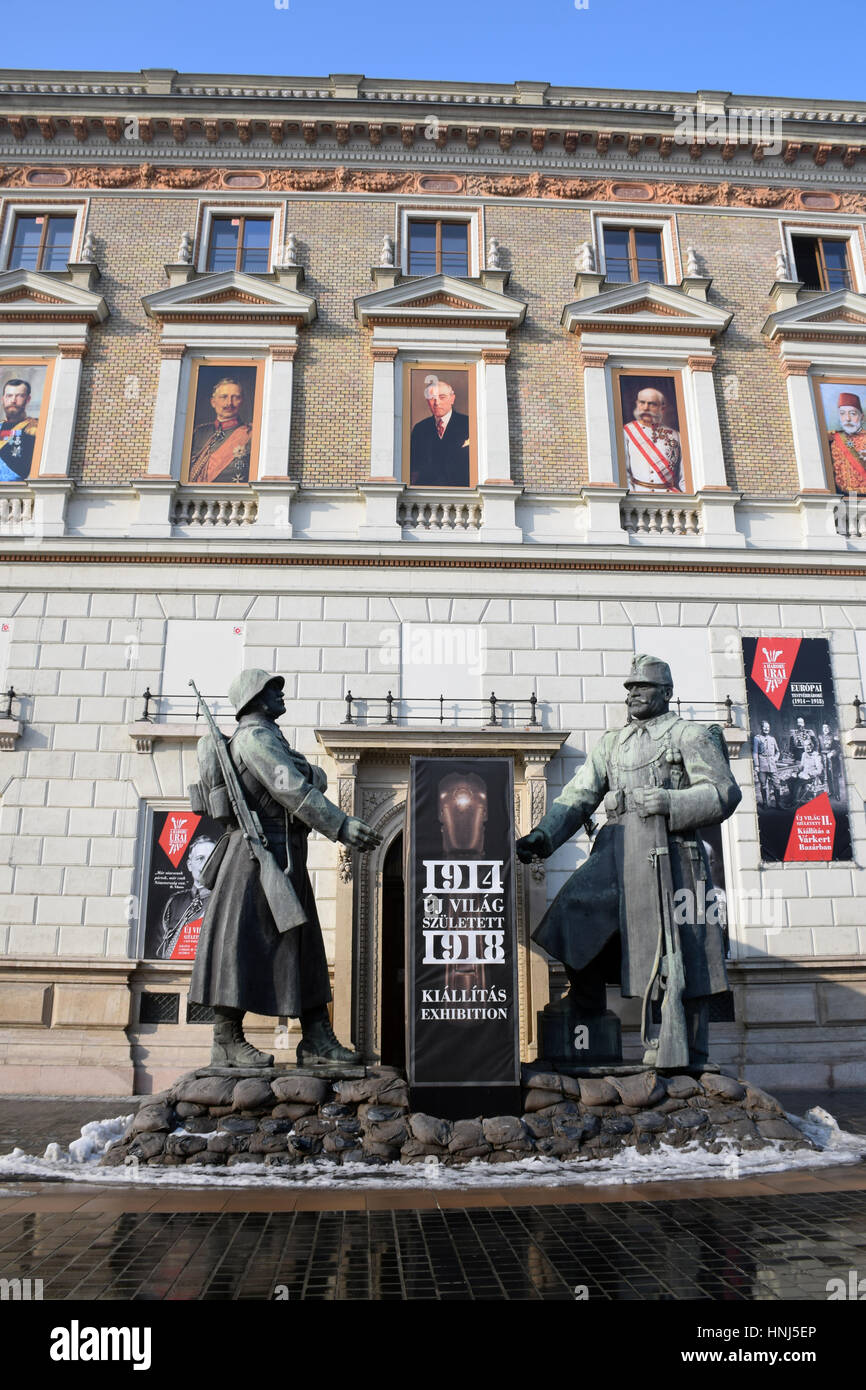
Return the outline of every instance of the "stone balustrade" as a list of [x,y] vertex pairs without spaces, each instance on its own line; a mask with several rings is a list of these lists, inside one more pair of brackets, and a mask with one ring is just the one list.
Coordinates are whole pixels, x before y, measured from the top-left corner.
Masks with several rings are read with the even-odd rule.
[[415,493],[397,502],[397,522],[403,530],[426,532],[458,533],[463,532],[469,534],[480,531],[483,520],[483,506],[480,499],[473,497],[458,500],[418,497]]
[[649,536],[699,536],[704,532],[700,506],[696,503],[674,504],[668,503],[662,504],[656,501],[638,502],[631,498],[621,504],[621,525],[628,534],[640,537]]
[[182,493],[174,499],[171,514],[172,526],[200,528],[214,528],[248,526],[256,521],[259,501],[253,496],[246,494],[240,496],[228,492],[223,495]]

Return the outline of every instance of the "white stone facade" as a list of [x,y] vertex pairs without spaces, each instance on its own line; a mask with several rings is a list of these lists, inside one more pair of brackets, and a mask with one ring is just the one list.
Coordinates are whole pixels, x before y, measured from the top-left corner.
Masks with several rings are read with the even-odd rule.
[[[688,686],[696,717],[724,719],[724,699],[732,697],[736,723],[743,727],[745,691],[740,638],[749,634],[829,635],[839,711],[845,730],[854,725],[853,699],[863,690],[856,635],[866,631],[866,594],[858,604],[852,579],[702,567],[683,577],[666,551],[646,574],[572,567],[562,555],[551,569],[476,568],[490,553],[476,543],[459,569],[437,567],[444,551],[424,546],[426,566],[406,568],[397,547],[360,568],[339,563],[366,558],[359,549],[324,564],[54,564],[33,560],[5,567],[4,598],[10,631],[6,679],[20,694],[21,735],[2,756],[3,1020],[0,1038],[7,1089],[95,1090],[130,1086],[153,1084],[177,1057],[205,1058],[207,1028],[137,1024],[134,1003],[141,988],[182,989],[189,967],[141,962],[139,883],[146,846],[141,837],[143,808],[181,807],[195,773],[192,727],[153,723],[151,750],[140,753],[135,733],[145,687],[163,696],[184,694],[161,687],[167,624],[195,619],[202,632],[242,629],[243,661],[284,674],[288,709],[283,725],[291,742],[324,764],[334,796],[345,768],[326,755],[315,731],[340,727],[348,690],[365,699],[401,694],[401,628],[429,624],[453,637],[453,659],[482,674],[466,684],[505,701],[537,695],[540,727],[568,734],[546,769],[549,792],[554,796],[604,729],[622,720],[622,683],[635,649],[656,627],[668,650],[672,634],[710,680]],[[724,831],[737,1022],[714,1025],[715,1053],[769,1084],[802,1081],[860,1084],[866,1067],[866,926],[862,917],[866,771],[845,746],[855,864],[760,866],[751,759],[744,755],[731,762],[744,799]],[[342,955],[337,846],[314,837],[310,860],[330,957]],[[547,865],[545,895],[548,901],[586,852],[581,841],[562,848]],[[398,805],[401,772],[379,775]],[[630,1008],[619,1004],[634,1048]]]

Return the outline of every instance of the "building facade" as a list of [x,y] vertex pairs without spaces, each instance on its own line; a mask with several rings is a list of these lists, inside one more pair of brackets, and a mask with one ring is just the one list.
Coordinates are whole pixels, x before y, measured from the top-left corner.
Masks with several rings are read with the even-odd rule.
[[[622,682],[637,651],[668,659],[685,716],[721,724],[744,800],[709,849],[726,888],[732,994],[714,1009],[713,1055],[764,1085],[849,1085],[866,1081],[866,920],[862,910],[866,728],[859,722],[866,664],[866,239],[866,104],[510,85],[188,75],[0,72],[0,676],[7,695],[0,713],[0,1091],[94,1094],[156,1089],[209,1054],[208,1018],[185,999],[202,900],[195,871],[212,828],[188,812],[201,721],[190,677],[231,727],[225,688],[243,664],[286,676],[287,738],[326,770],[333,798],[381,829],[383,848],[363,861],[315,837],[310,859],[334,977],[336,1030],[373,1058],[402,1060],[402,834],[410,756],[435,751],[513,757],[518,825],[528,831],[604,729],[624,721]],[[520,1051],[537,1055],[537,1014],[563,979],[529,938],[545,906],[589,848],[584,838],[520,874]],[[639,1055],[638,1008],[611,990],[629,1057]],[[293,1048],[297,1037],[285,1020],[255,1019],[255,1042]]]

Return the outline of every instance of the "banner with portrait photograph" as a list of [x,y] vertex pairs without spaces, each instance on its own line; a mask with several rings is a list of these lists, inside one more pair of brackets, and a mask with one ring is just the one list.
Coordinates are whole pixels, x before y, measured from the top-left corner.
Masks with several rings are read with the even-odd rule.
[[842,740],[831,669],[829,643],[827,638],[743,637],[743,647],[761,856],[764,862],[802,862],[851,860],[852,852]]
[[407,960],[410,1084],[414,1086],[515,1086],[519,1081],[517,972],[514,885],[514,807],[512,762],[506,758],[411,758],[408,822]]
[[145,909],[144,959],[190,961],[194,960],[204,912],[211,892],[200,883],[200,873],[224,829],[221,823],[186,810],[153,811],[151,842],[144,887]]
[[662,493],[692,493],[692,484],[681,373],[673,371],[644,372],[631,369],[618,369],[613,372],[616,428],[620,457],[620,483],[631,492]]
[[466,363],[428,363],[405,365],[403,383],[404,417],[403,444],[403,480],[413,486],[475,487],[477,480],[477,428],[474,366]]
[[53,359],[7,359],[0,359],[0,482],[21,482],[38,474],[53,366]]
[[208,485],[246,484],[255,478],[261,429],[264,363],[247,359],[239,362],[196,360],[191,363],[190,392],[181,479],[189,484]]
[[866,429],[864,425],[864,406],[866,402],[866,379],[845,377],[817,377],[813,380],[829,486],[842,494],[853,493],[866,495]]

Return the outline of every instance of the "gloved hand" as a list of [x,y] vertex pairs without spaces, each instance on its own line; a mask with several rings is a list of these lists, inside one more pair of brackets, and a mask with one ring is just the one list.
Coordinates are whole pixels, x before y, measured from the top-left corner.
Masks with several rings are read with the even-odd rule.
[[528,863],[537,858],[547,859],[552,852],[546,835],[542,830],[536,828],[516,841],[516,851],[518,859],[523,863]]
[[381,844],[381,837],[369,825],[359,818],[348,816],[338,836],[339,841],[351,848],[365,852],[372,850]]
[[670,810],[670,792],[663,788],[650,787],[635,789],[633,793],[634,801],[639,813],[643,817],[654,815],[668,815]]

